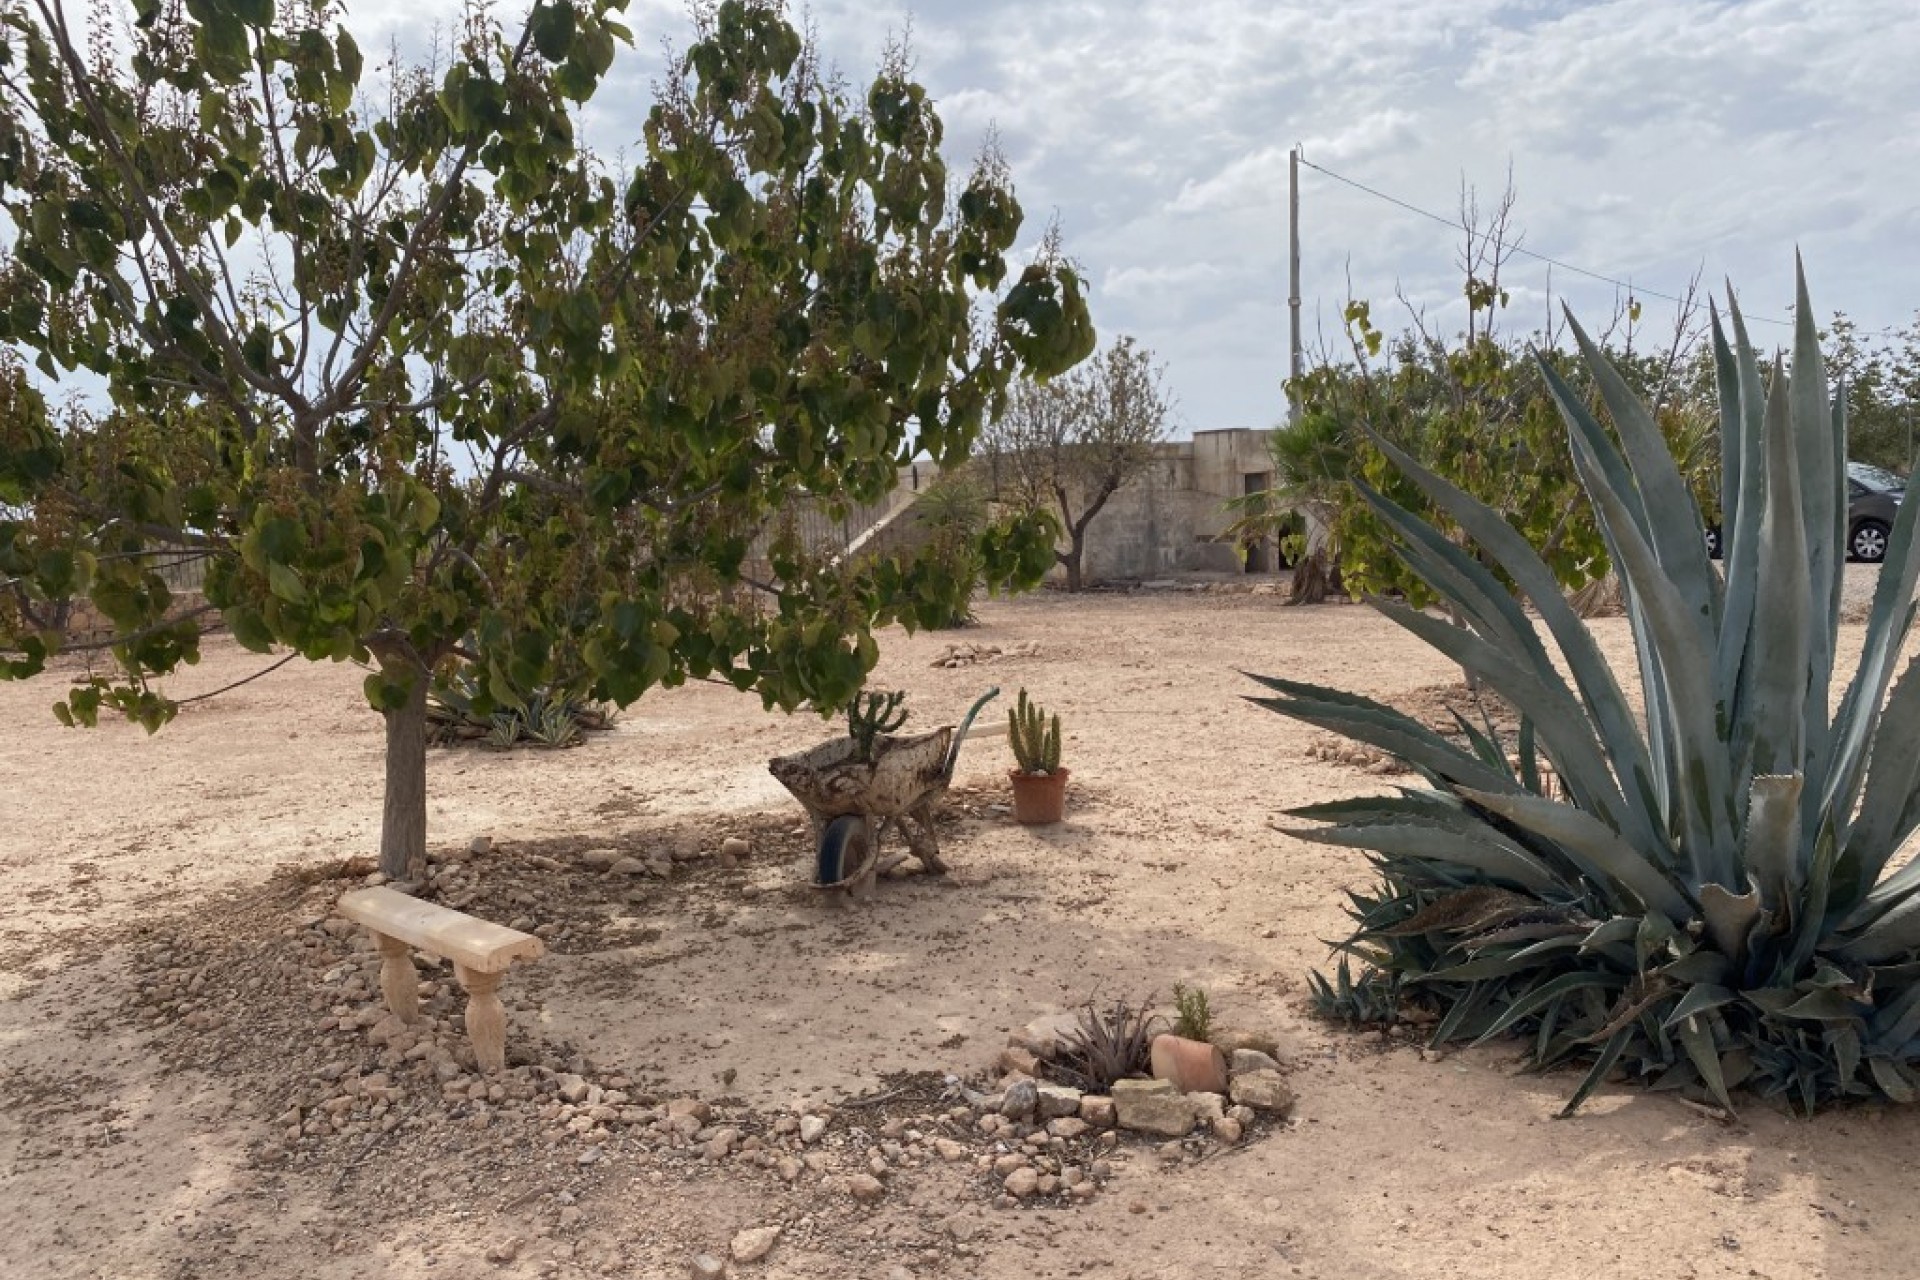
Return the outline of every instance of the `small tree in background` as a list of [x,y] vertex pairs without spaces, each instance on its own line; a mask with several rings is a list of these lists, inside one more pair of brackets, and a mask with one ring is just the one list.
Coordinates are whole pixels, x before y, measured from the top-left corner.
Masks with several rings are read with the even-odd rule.
[[1852,459],[1876,465],[1904,476],[1911,472],[1920,438],[1920,340],[1920,316],[1893,337],[1861,334],[1856,324],[1843,313],[1837,313],[1823,336],[1824,357],[1839,389],[1844,392],[1848,412],[1849,454]]
[[1023,510],[1057,512],[1069,545],[1055,556],[1066,572],[1068,590],[1078,592],[1084,585],[1084,553],[1088,528],[1120,487],[1145,472],[1170,425],[1173,404],[1164,384],[1164,368],[1129,336],[1123,335],[1107,350],[1070,375],[1045,384],[1022,384],[1010,397],[1005,411],[987,427],[983,443],[996,496]]
[[[86,598],[110,623],[115,670],[64,692],[61,718],[90,725],[105,707],[157,729],[176,707],[151,681],[197,659],[202,625],[217,613],[245,647],[370,664],[366,695],[388,724],[381,870],[410,877],[425,865],[425,693],[436,669],[466,661],[481,677],[476,712],[585,665],[593,696],[625,705],[656,685],[717,678],[784,708],[836,709],[858,690],[877,657],[873,629],[945,608],[956,589],[936,568],[887,560],[849,569],[775,539],[772,580],[748,581],[753,540],[797,497],[872,501],[916,451],[957,463],[1017,376],[1061,374],[1094,347],[1077,276],[1049,250],[1009,282],[1006,257],[1023,220],[1001,163],[986,156],[953,197],[934,110],[895,52],[861,98],[830,79],[776,6],[730,0],[710,12],[647,119],[640,162],[616,176],[576,145],[572,117],[613,65],[619,0],[539,0],[515,36],[475,6],[441,69],[396,67],[376,82],[329,5],[279,7],[261,0],[136,1],[128,28],[76,31],[54,0],[3,0],[0,196],[16,237],[0,279],[0,337],[31,351],[46,377],[104,384],[107,407],[56,425],[19,370],[0,387],[0,677],[31,678],[68,639],[54,623],[65,602]],[[980,548],[989,581],[1035,581],[1050,562],[1051,525],[1035,519],[987,530]],[[182,612],[160,571],[185,554],[206,560],[206,605]]]
[[974,622],[970,599],[982,580],[985,568],[979,549],[980,536],[992,523],[988,494],[971,468],[941,475],[915,502],[912,516],[926,536],[925,557],[942,568],[955,585],[951,607],[941,616],[930,609],[927,624],[932,629],[958,628]]

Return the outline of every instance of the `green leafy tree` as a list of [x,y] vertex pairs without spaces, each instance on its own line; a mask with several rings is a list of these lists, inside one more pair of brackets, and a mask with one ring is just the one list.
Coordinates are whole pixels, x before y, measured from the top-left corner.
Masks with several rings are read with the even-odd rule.
[[[593,696],[625,705],[657,685],[717,678],[784,708],[836,709],[857,691],[876,658],[873,629],[945,607],[953,587],[917,563],[831,564],[775,534],[766,578],[748,558],[793,499],[873,500],[915,450],[958,462],[1017,376],[1062,373],[1094,346],[1077,276],[1050,252],[1009,278],[1022,213],[996,157],[951,184],[937,115],[896,54],[860,98],[829,77],[775,6],[729,0],[710,12],[647,118],[637,163],[618,174],[579,147],[574,120],[628,39],[615,0],[541,0],[511,36],[483,7],[466,12],[445,65],[372,76],[331,6],[281,7],[253,0],[138,1],[125,48],[77,32],[54,0],[0,5],[0,196],[16,235],[0,281],[0,336],[31,353],[46,377],[104,386],[104,407],[56,424],[19,369],[0,379],[0,674],[31,678],[66,640],[55,618],[63,603],[86,599],[109,620],[115,670],[67,692],[59,714],[89,724],[106,708],[158,728],[174,707],[151,681],[197,659],[201,628],[217,614],[247,648],[369,664],[367,695],[388,723],[382,870],[407,876],[425,860],[425,696],[434,671],[461,661],[483,676],[475,711],[585,669]],[[990,582],[1035,581],[1048,562],[1051,528],[1034,519],[986,530],[980,550]],[[205,559],[205,603],[182,609],[160,571],[184,555]]]
[[985,435],[988,471],[996,496],[1027,512],[1049,512],[1058,516],[1068,545],[1057,552],[1057,561],[1065,568],[1068,590],[1077,592],[1084,586],[1084,554],[1088,528],[1117,491],[1151,466],[1155,447],[1167,434],[1174,405],[1164,383],[1164,368],[1129,336],[1122,335],[1109,349],[1066,378],[1018,387]]
[[1836,313],[1823,338],[1824,358],[1847,404],[1850,457],[1907,476],[1911,471],[1916,457],[1920,408],[1920,317],[1897,334],[1872,342],[1845,313]]
[[[1361,480],[1437,524],[1456,542],[1464,533],[1390,463],[1377,442],[1386,441],[1494,508],[1532,542],[1565,588],[1575,590],[1605,574],[1611,565],[1594,513],[1566,452],[1560,418],[1539,362],[1523,347],[1500,338],[1485,318],[1451,344],[1416,326],[1391,340],[1373,324],[1369,304],[1355,301],[1346,308],[1352,359],[1321,362],[1291,386],[1301,405],[1298,421],[1275,432],[1272,445],[1280,503],[1312,515],[1307,533],[1294,535],[1289,550],[1298,560],[1323,555],[1353,595],[1396,594],[1423,605],[1436,598],[1399,554],[1390,531],[1353,482]],[[1617,348],[1610,353],[1632,385],[1654,398],[1657,418],[1697,497],[1709,498],[1717,453],[1708,370],[1691,353],[1683,328],[1669,347],[1649,353]],[[1577,363],[1550,349],[1543,358],[1592,400],[1594,390]],[[1470,289],[1470,316],[1502,305],[1496,295]]]

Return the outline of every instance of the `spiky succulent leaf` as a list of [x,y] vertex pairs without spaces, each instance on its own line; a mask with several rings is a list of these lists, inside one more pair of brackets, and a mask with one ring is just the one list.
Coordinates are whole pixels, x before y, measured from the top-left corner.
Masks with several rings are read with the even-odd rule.
[[[1366,967],[1312,977],[1315,1003],[1336,1016],[1392,1020],[1400,1000],[1415,997],[1436,1014],[1435,1042],[1518,1033],[1541,1067],[1584,1058],[1589,1069],[1567,1105],[1574,1110],[1616,1068],[1657,1088],[1691,1088],[1727,1108],[1738,1088],[1810,1108],[1843,1097],[1920,1098],[1920,861],[1885,872],[1920,824],[1920,671],[1893,672],[1913,623],[1920,575],[1920,511],[1901,510],[1867,624],[1859,667],[1830,715],[1844,545],[1844,417],[1830,401],[1804,278],[1800,280],[1792,366],[1764,378],[1736,303],[1711,320],[1722,429],[1724,581],[1704,555],[1704,527],[1656,422],[1577,324],[1572,325],[1599,399],[1591,406],[1544,357],[1541,366],[1568,428],[1569,446],[1622,580],[1646,710],[1639,720],[1592,634],[1567,605],[1540,556],[1495,512],[1378,439],[1379,450],[1476,544],[1474,555],[1359,480],[1359,491],[1460,626],[1390,603],[1381,610],[1505,697],[1522,715],[1516,764],[1493,726],[1455,717],[1466,748],[1378,701],[1280,678],[1254,677],[1272,693],[1257,704],[1390,752],[1422,773],[1429,787],[1301,808],[1307,839],[1368,850],[1381,877],[1377,889],[1349,894],[1357,932],[1339,948]],[[1541,759],[1551,762],[1565,801],[1548,794]],[[1532,603],[1556,652],[1550,652],[1521,605]]]

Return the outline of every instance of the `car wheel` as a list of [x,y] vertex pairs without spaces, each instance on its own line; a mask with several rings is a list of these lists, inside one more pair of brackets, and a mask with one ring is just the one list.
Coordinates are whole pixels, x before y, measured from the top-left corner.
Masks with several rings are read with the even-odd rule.
[[1881,522],[1873,520],[1862,520],[1854,529],[1850,537],[1849,546],[1850,553],[1859,561],[1876,563],[1883,560],[1887,552],[1889,527]]
[[1711,526],[1706,529],[1705,536],[1706,546],[1709,557],[1713,559],[1720,559],[1723,553],[1722,532],[1718,526]]

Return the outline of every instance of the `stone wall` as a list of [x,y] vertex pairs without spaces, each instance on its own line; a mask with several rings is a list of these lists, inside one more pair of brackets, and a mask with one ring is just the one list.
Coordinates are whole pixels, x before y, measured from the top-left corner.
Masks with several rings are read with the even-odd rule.
[[[1272,464],[1266,449],[1266,433],[1245,428],[1196,433],[1192,440],[1162,443],[1147,473],[1115,493],[1089,527],[1084,568],[1089,581],[1147,579],[1188,572],[1235,572],[1247,567],[1240,546],[1224,534],[1239,515],[1226,504],[1251,491],[1272,486]],[[1256,553],[1252,569],[1259,570],[1274,566],[1270,546],[1264,558]]]

